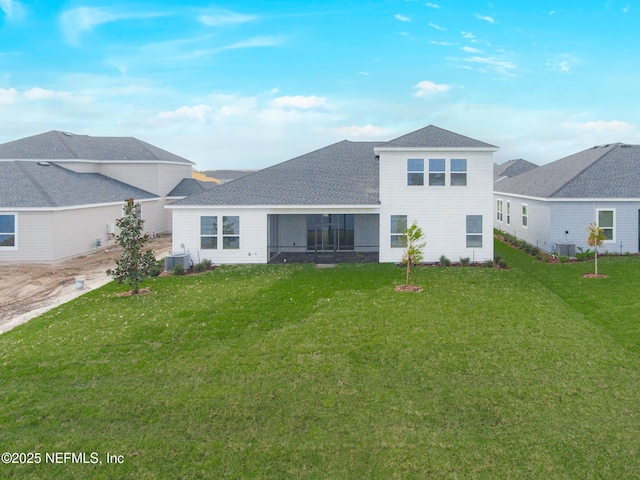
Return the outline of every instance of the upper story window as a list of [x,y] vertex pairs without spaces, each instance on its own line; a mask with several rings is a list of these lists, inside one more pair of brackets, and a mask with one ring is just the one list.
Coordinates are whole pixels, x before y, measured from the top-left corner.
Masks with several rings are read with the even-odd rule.
[[506,204],[506,221],[507,225],[510,225],[511,223],[511,205],[510,201],[507,201]]
[[451,159],[450,164],[451,171],[450,176],[450,186],[467,186],[467,159]]
[[497,202],[496,208],[497,208],[496,216],[496,220],[499,222],[503,222],[503,200],[499,199],[495,202]]
[[407,185],[424,185],[424,159],[407,159]]
[[15,215],[2,214],[0,217],[0,248],[12,248],[16,247],[16,228]]
[[429,186],[445,186],[445,159],[429,159]]
[[601,229],[605,237],[605,241],[615,241],[615,210],[603,210],[597,209],[598,228]]

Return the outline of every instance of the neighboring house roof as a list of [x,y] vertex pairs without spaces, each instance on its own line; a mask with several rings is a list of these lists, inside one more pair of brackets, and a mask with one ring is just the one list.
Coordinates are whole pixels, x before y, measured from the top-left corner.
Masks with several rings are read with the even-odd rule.
[[52,131],[5,143],[0,145],[0,159],[19,160],[65,160],[69,161],[78,160],[111,161],[142,161],[193,164],[193,162],[150,144],[132,137],[94,137],[86,135],[78,135],[67,132]]
[[170,197],[184,197],[196,194],[205,191],[209,190],[218,186],[217,182],[205,182],[192,178],[183,178],[178,184],[167,196]]
[[486,148],[497,149],[497,147],[459,134],[442,129],[433,125],[428,126],[407,134],[385,143],[382,147],[385,148]]
[[225,182],[232,181],[250,174],[255,172],[255,170],[209,170],[204,172],[207,176],[218,180],[221,182]]
[[503,180],[495,184],[495,192],[508,193],[543,198],[640,198],[640,145],[631,145],[616,143],[607,145],[593,147],[508,179]]
[[513,159],[499,165],[494,166],[494,181],[513,177],[533,169],[538,168],[538,165],[523,159]]
[[204,182],[212,182],[217,184],[221,183],[216,179],[208,176],[203,172],[199,172],[194,170],[193,172],[192,170],[192,178]]
[[170,206],[179,205],[375,205],[379,203],[378,173],[378,161],[372,149],[382,142],[351,142],[346,140],[245,176],[211,190],[175,202]]
[[63,207],[116,202],[122,202],[128,198],[142,199],[157,198],[158,196],[151,193],[96,173],[77,173],[57,165],[44,162],[20,161],[0,162],[0,208],[40,208]]
[[429,126],[388,142],[354,142],[345,140],[318,150],[240,178],[214,189],[174,202],[171,206],[203,205],[379,205],[379,161],[376,151],[388,148],[418,148],[486,149],[495,150],[494,146],[432,126]]

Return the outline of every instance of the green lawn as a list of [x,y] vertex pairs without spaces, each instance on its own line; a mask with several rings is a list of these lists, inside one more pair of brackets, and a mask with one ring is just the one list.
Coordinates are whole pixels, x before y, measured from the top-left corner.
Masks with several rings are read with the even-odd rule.
[[[511,267],[510,271],[480,268],[414,268],[416,282],[424,288],[421,293],[397,293],[392,286],[403,282],[403,270],[391,265],[340,265],[330,270],[301,265],[223,267],[201,276],[156,278],[145,283],[155,292],[134,298],[115,295],[126,288],[112,283],[0,336],[0,452],[41,452],[40,465],[0,465],[0,478],[317,478],[321,479],[402,478],[640,478],[640,334],[636,292],[640,291],[639,258],[601,258],[600,269],[608,279],[583,279],[580,274],[592,270],[592,263],[545,265],[499,243],[496,248]],[[102,464],[45,463],[45,453],[75,452],[98,453]],[[105,453],[123,455],[124,464],[106,464]]]

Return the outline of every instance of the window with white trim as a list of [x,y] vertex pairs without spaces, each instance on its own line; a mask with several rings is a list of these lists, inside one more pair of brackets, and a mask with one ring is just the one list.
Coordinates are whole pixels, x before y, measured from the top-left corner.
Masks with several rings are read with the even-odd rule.
[[527,228],[528,228],[528,205],[526,204],[522,204],[522,227]]
[[239,249],[239,216],[223,216],[223,225],[222,232],[223,236],[222,241],[223,245],[223,249]]
[[597,209],[597,222],[598,228],[602,230],[605,238],[605,242],[615,242],[615,210],[611,209]]
[[16,248],[16,216],[13,214],[0,214],[0,249],[5,248]]
[[467,159],[451,159],[450,164],[450,186],[467,186]]
[[405,248],[406,244],[403,234],[407,228],[407,215],[391,215],[390,220],[390,230],[391,234],[390,239],[390,244],[391,248]]
[[217,216],[200,216],[201,223],[201,230],[200,234],[201,244],[201,250],[213,249],[217,249],[218,234],[217,221]]
[[424,159],[407,159],[407,185],[411,186],[416,185],[420,186],[424,185]]
[[510,201],[507,201],[506,204],[506,223],[507,225],[511,225],[511,206]]
[[496,207],[497,211],[496,214],[496,218],[498,222],[502,222],[503,220],[503,200],[499,199],[496,202]]
[[445,159],[429,159],[429,186],[445,186]]
[[482,215],[466,215],[466,248],[481,248],[483,243],[482,238],[482,232],[483,228],[482,223]]

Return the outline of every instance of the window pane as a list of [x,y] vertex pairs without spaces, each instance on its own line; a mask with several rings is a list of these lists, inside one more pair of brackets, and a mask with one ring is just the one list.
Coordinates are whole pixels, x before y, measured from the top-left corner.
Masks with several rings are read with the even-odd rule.
[[0,233],[15,233],[15,215],[0,215]]
[[201,235],[217,235],[217,216],[201,216]]
[[467,160],[465,159],[452,159],[451,162],[451,171],[454,172],[466,172],[467,170]]
[[602,229],[603,234],[606,240],[613,240],[613,228],[606,228]]
[[430,173],[429,176],[429,185],[432,186],[444,186],[445,184],[445,173]]
[[482,233],[482,215],[466,215],[466,230],[467,234],[478,233]]
[[598,226],[601,228],[613,228],[613,222],[614,216],[613,211],[599,211],[598,214]]
[[0,247],[14,247],[15,245],[15,235],[10,235],[0,234]]
[[451,185],[454,186],[466,186],[467,184],[467,174],[465,173],[451,173]]
[[408,173],[408,177],[407,182],[408,185],[424,185],[424,174],[422,173]]
[[203,236],[205,237],[201,237],[201,249],[217,249],[217,237],[211,237]]
[[467,235],[467,239],[466,246],[470,248],[481,248],[482,246],[482,235]]
[[407,226],[407,215],[391,215],[391,234],[402,234],[406,230]]
[[391,247],[394,248],[404,248],[406,245],[406,243],[403,235],[391,235]]
[[407,162],[407,170],[410,172],[423,172],[424,170],[424,160],[422,159],[408,159]]
[[223,249],[239,249],[239,237],[223,237]]
[[445,170],[445,159],[429,159],[429,171],[432,172],[444,172]]
[[239,216],[223,216],[223,235],[235,235],[239,234]]

